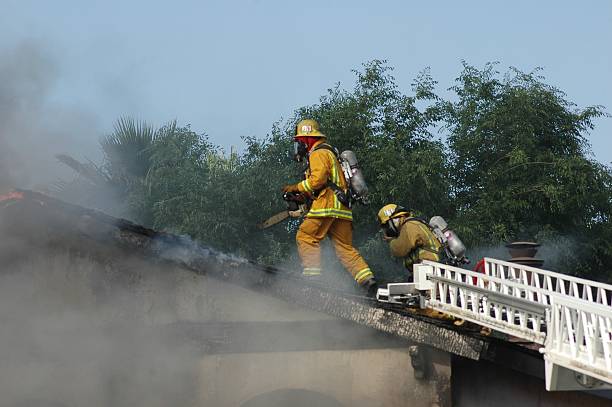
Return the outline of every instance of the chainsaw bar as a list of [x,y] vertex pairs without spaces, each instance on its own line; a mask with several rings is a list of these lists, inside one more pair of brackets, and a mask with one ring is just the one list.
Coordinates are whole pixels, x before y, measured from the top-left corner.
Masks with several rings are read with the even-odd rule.
[[256,226],[260,229],[265,229],[270,227],[281,222],[289,217],[289,211],[285,210],[285,211],[279,213],[275,215],[274,215]]

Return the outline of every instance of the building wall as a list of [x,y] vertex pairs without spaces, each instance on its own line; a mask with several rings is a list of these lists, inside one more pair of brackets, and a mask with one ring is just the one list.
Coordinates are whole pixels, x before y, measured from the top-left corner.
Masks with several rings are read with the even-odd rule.
[[[0,275],[0,316],[4,329],[0,331],[0,357],[4,362],[0,368],[0,405],[19,407],[34,405],[88,406],[220,406],[257,407],[264,403],[268,407],[289,405],[352,406],[429,406],[437,397],[436,381],[415,381],[407,343],[380,332],[201,275],[138,258],[125,259],[111,254],[104,263],[59,251],[28,250],[16,256],[8,252],[0,257],[14,263]],[[442,355],[439,364],[449,366],[449,360]]]
[[[220,406],[243,406],[263,394],[285,389],[300,389],[323,395],[330,400],[335,400],[339,406],[373,407],[378,406],[430,406],[433,390],[430,383],[423,384],[416,381],[411,373],[410,358],[405,349],[370,349],[368,350],[292,352],[213,355],[204,357],[200,363],[201,371],[200,381],[202,390],[201,399],[202,405]],[[292,405],[299,405],[306,400],[291,400]]]
[[[244,340],[234,353],[230,347],[221,353],[204,355],[199,365],[201,389],[199,397],[202,406],[246,406],[259,402],[290,399],[291,405],[307,405],[316,399],[318,405],[370,407],[379,406],[430,406],[448,399],[450,394],[438,394],[443,391],[449,393],[450,357],[442,352],[435,352],[435,380],[415,380],[407,343],[398,342],[373,330],[355,326],[320,313],[307,310],[282,301],[214,280],[200,277],[199,283],[191,281],[179,291],[192,294],[182,295],[176,306],[182,319],[197,322],[214,319],[238,322],[257,322],[271,326],[277,322],[281,323],[279,333],[269,340],[274,342],[278,349],[268,348],[266,352],[250,352],[248,348],[259,348],[260,334],[253,335],[245,350]],[[307,324],[309,330],[296,337],[289,332],[283,335],[282,322],[290,329],[298,326],[300,321]],[[440,385],[446,376],[446,387]],[[294,351],[282,351],[289,348]]]

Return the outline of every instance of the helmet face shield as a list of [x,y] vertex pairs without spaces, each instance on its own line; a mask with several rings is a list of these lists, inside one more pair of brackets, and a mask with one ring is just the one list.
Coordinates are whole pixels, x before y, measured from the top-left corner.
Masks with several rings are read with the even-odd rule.
[[392,219],[387,222],[381,225],[381,228],[385,236],[393,238],[399,237],[399,233],[397,228],[393,219]]
[[383,232],[387,237],[394,238],[398,237],[403,218],[412,216],[412,212],[397,204],[388,204],[379,210],[377,217],[378,221]]
[[308,152],[308,146],[305,142],[301,141],[298,139],[294,139],[293,159],[298,162],[302,162],[305,157],[307,156]]

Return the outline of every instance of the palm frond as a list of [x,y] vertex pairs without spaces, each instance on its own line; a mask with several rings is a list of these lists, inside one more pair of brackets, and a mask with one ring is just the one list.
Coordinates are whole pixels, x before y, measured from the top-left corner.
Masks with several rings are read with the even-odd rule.
[[110,170],[113,175],[118,177],[133,176],[142,177],[146,175],[150,165],[150,149],[156,138],[157,133],[154,127],[143,121],[137,121],[129,117],[121,117],[115,124],[113,133],[102,138],[100,142],[107,160],[110,165]]
[[130,117],[120,117],[116,122],[114,126],[114,132],[110,135],[106,136],[102,141],[103,146],[113,146],[136,145],[146,146],[151,144],[154,141],[156,132],[153,127],[144,121],[137,121]]
[[101,169],[91,162],[86,164],[82,163],[70,156],[66,154],[56,154],[56,159],[73,170],[79,175],[87,179],[96,184],[100,185],[109,181],[109,178]]

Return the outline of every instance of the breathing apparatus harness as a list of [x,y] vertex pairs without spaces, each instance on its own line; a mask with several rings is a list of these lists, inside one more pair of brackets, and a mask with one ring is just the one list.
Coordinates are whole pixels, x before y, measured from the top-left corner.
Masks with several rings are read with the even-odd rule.
[[333,191],[340,203],[350,209],[356,201],[362,204],[367,204],[367,186],[360,169],[355,155],[352,151],[348,150],[341,153],[334,147],[326,143],[323,143],[313,148],[307,156],[309,166],[309,158],[311,153],[318,150],[327,150],[333,153],[341,168],[345,178],[348,189],[344,190],[338,185],[332,181],[328,179],[327,183],[320,189],[314,192],[314,196],[318,196],[324,189],[329,188]]
[[444,263],[456,266],[470,263],[469,259],[465,255],[466,247],[455,233],[448,226],[445,220],[440,216],[433,216],[429,222],[424,218],[416,216],[410,216],[413,212],[398,205],[386,223],[382,225],[383,233],[388,236],[394,238],[399,236],[399,226],[401,225],[396,224],[394,216],[403,212],[410,214],[404,222],[415,221],[425,225],[434,236],[441,246],[441,250],[435,250],[430,248],[422,247],[420,249],[433,253],[439,256]]

